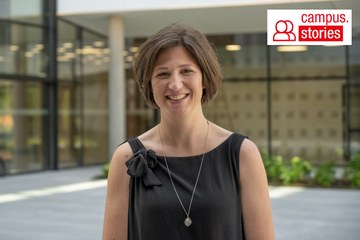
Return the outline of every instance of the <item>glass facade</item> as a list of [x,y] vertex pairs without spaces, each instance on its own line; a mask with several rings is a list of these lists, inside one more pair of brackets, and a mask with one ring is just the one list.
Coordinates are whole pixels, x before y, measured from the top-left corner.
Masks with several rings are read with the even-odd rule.
[[237,35],[213,36],[209,36],[209,40],[215,45],[222,68],[223,72],[224,80],[223,86],[215,100],[209,103],[204,109],[205,115],[212,121],[230,130],[242,133],[249,136],[258,144],[259,148],[263,150],[267,148],[268,137],[267,128],[267,120],[268,116],[267,107],[267,66],[265,36],[264,34],[239,34]]
[[7,173],[16,173],[30,171],[35,171],[45,169],[48,164],[45,160],[48,147],[47,141],[45,139],[47,128],[46,120],[49,115],[48,107],[45,102],[45,83],[47,80],[47,66],[45,50],[46,43],[44,41],[45,27],[43,24],[43,5],[41,0],[23,1],[17,0],[13,1],[5,0],[0,0],[0,137],[0,158],[5,164]]
[[0,79],[0,132],[1,136],[0,143],[0,156],[5,162],[7,166],[11,167],[11,171],[15,173],[24,171],[39,170],[43,169],[44,165],[44,160],[43,123],[44,117],[48,111],[42,107],[42,86],[40,82],[15,80]]
[[107,46],[107,38],[88,30],[81,28],[63,20],[59,20],[58,25],[59,29],[58,54],[58,71],[59,81],[58,96],[59,110],[58,114],[59,118],[58,122],[59,130],[58,136],[59,166],[64,167],[108,162],[108,110],[108,74],[109,50]]
[[348,132],[347,136],[349,141],[348,150],[349,154],[353,155],[360,153],[360,52],[359,48],[360,44],[360,29],[354,29],[353,32],[353,45],[349,46],[348,51],[348,72],[349,78],[347,91],[345,91],[349,97],[348,100],[348,107],[347,111],[349,115],[347,116]]
[[[8,174],[57,168],[80,166],[92,164],[104,163],[108,161],[108,67],[109,57],[106,37],[62,19],[57,19],[57,45],[56,49],[57,57],[57,77],[54,83],[48,71],[51,63],[48,59],[49,42],[49,23],[43,24],[43,16],[48,14],[48,1],[4,1],[0,1],[0,149],[0,160],[4,162]],[[56,159],[51,159],[50,149],[52,141],[56,143]],[[56,124],[56,130],[51,129],[51,112],[55,112]],[[55,88],[56,95],[55,104],[51,104],[51,91]],[[31,5],[27,10],[24,5]],[[20,10],[25,12],[20,13],[15,11]],[[19,8],[16,4],[23,4]]]
[[139,93],[138,86],[133,76],[132,65],[134,58],[139,46],[147,39],[132,39],[128,38],[126,41],[126,49],[123,54],[125,62],[126,84],[126,108],[127,136],[136,136],[147,130],[153,126],[157,121],[158,113],[147,105],[143,98],[143,96]]
[[31,75],[41,77],[45,77],[44,58],[44,45],[42,42],[42,30],[40,27],[18,23],[6,22],[0,22],[0,63],[0,72],[6,74]]
[[82,88],[81,73],[81,55],[76,54],[76,49],[81,49],[80,42],[78,38],[77,28],[71,24],[60,20],[58,23],[58,41],[57,50],[58,72],[58,154],[59,167],[66,167],[75,166],[81,162],[82,152],[82,128],[83,116],[81,110],[82,106],[81,95]]
[[[208,37],[215,47],[223,70],[224,82],[218,96],[204,107],[204,113],[208,119],[232,131],[243,133],[256,142],[261,151],[276,155],[280,155],[288,159],[294,156],[301,156],[315,164],[330,161],[340,164],[351,154],[360,153],[359,131],[360,119],[360,99],[359,74],[360,44],[356,29],[352,47],[340,46],[305,46],[297,50],[290,48],[286,49],[266,45],[266,33],[216,35]],[[128,136],[137,135],[149,128],[158,119],[158,113],[147,106],[138,92],[131,72],[127,71],[128,110],[127,115],[131,121],[128,125]],[[131,48],[139,46],[144,39],[127,39],[127,55]]]
[[[109,160],[108,150],[109,140],[108,84],[109,50],[106,37],[61,18],[57,20],[56,61],[56,79],[52,78],[49,70],[51,63],[50,54],[49,22],[44,19],[49,15],[48,3],[54,0],[0,0],[0,161],[4,161],[8,174],[104,163]],[[217,97],[203,108],[208,119],[232,131],[243,133],[256,142],[261,151],[287,158],[297,155],[318,164],[330,160],[340,164],[352,155],[360,152],[360,29],[353,29],[353,46],[304,46],[300,49],[283,48],[274,46],[266,46],[266,33],[208,35],[209,40],[213,43],[223,70],[224,82]],[[155,125],[160,117],[158,111],[148,107],[140,94],[131,69],[135,54],[145,38],[126,38],[126,50],[122,53],[125,61],[126,83],[126,129],[128,137],[138,135]]]
[[0,18],[7,19],[29,23],[42,24],[43,22],[43,14],[44,10],[43,0],[0,0]]

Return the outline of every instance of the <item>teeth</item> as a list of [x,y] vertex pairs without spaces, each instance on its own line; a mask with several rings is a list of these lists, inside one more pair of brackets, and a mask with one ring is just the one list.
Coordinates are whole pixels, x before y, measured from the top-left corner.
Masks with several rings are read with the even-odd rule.
[[172,100],[179,100],[185,97],[187,95],[185,94],[181,94],[179,95],[167,96]]

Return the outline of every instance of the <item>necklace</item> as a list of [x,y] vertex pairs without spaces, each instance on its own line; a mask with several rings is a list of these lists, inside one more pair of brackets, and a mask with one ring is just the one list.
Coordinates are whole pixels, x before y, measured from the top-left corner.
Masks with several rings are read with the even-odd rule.
[[192,223],[192,221],[190,217],[190,213],[193,200],[194,196],[198,183],[204,159],[205,151],[205,149],[208,137],[209,129],[209,123],[207,120],[207,131],[205,140],[203,148],[203,152],[200,165],[194,187],[192,193],[189,205],[188,210],[186,210],[183,203],[180,198],[173,181],[171,172],[170,171],[165,154],[163,143],[160,132],[160,126],[158,129],[160,140],[162,147],[164,158],[164,159],[169,177],[173,188],[176,195],[180,204],[186,215],[186,217],[184,221],[185,226],[189,227]]

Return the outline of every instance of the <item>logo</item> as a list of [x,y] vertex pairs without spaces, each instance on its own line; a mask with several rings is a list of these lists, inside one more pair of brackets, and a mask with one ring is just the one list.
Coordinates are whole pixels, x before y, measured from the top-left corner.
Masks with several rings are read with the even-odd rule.
[[267,10],[267,45],[329,45],[333,44],[340,45],[352,45],[352,10],[319,10],[304,9],[300,10]]
[[294,26],[292,22],[288,20],[280,20],[276,22],[275,27],[276,32],[274,33],[273,37],[273,41],[296,41],[296,36],[293,32]]

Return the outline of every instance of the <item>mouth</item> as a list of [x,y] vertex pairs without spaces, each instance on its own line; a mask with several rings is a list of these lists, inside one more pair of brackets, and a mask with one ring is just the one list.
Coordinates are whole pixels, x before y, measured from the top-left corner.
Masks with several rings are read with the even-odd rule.
[[176,95],[167,95],[166,98],[173,101],[178,101],[184,99],[189,95],[187,94],[180,94]]

